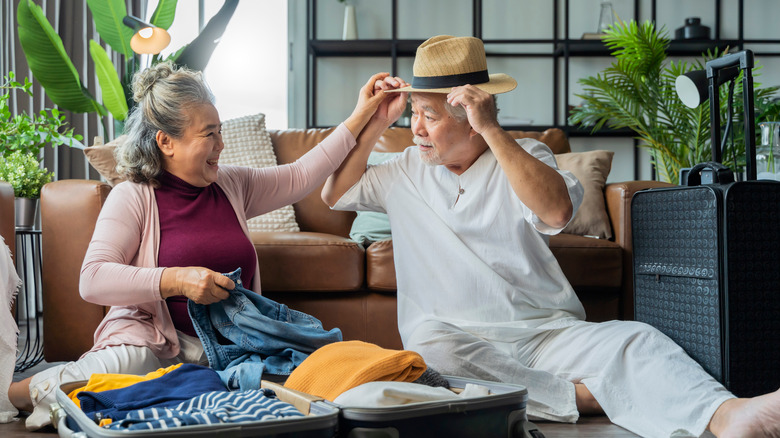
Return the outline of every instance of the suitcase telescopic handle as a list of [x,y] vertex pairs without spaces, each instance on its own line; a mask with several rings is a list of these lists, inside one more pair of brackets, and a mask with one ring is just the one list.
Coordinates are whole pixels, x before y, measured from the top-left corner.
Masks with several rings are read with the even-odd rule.
[[[688,186],[698,186],[702,184],[724,184],[734,182],[734,175],[731,169],[721,163],[712,161],[696,164],[689,172],[687,182]],[[710,170],[710,172],[705,173],[706,170]]]

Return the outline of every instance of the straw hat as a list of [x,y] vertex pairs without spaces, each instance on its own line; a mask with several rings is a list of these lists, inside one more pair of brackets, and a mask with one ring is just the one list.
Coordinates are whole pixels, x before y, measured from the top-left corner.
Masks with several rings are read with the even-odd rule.
[[479,39],[474,37],[455,37],[447,35],[441,35],[430,38],[419,46],[417,50],[413,67],[413,78],[411,86],[389,91],[406,92],[416,92],[449,93],[453,87],[471,84],[491,94],[498,94],[510,91],[516,87],[517,83],[513,78],[505,74],[488,74],[486,58],[483,42]]

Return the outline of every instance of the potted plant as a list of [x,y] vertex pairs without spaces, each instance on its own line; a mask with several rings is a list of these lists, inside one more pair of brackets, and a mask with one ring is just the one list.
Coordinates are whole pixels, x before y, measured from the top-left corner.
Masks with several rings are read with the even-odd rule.
[[[64,129],[66,125],[64,116],[56,109],[44,109],[34,116],[24,112],[13,116],[8,104],[12,92],[17,91],[32,96],[31,83],[27,77],[23,83],[16,82],[14,72],[9,72],[0,86],[2,92],[0,99],[0,180],[8,182],[13,186],[16,199],[17,228],[31,227],[34,220],[41,186],[51,180],[51,173],[40,165],[39,158],[41,148],[48,144],[54,146],[62,144],[73,145],[74,141],[80,141],[83,137],[73,133],[73,129]],[[31,213],[32,218],[24,216],[25,212]]]
[[8,182],[13,187],[15,196],[16,229],[33,229],[41,187],[47,183],[51,182],[53,174],[41,166],[36,156],[29,152],[18,150],[0,158],[0,180]]
[[[584,87],[584,94],[577,94],[583,101],[581,106],[573,108],[569,119],[572,124],[590,127],[595,131],[605,126],[612,129],[629,128],[635,132],[641,147],[648,148],[659,178],[665,182],[678,183],[680,169],[711,160],[709,107],[705,104],[693,109],[684,105],[676,94],[675,81],[678,76],[689,71],[703,69],[706,62],[719,56],[717,51],[704,53],[703,59],[690,63],[683,61],[667,62],[667,50],[670,40],[665,29],[657,30],[650,20],[640,25],[633,21],[614,23],[603,38],[615,59],[611,66],[595,76],[578,80]],[[732,123],[734,141],[727,143],[722,155],[724,164],[731,167],[738,175],[745,162],[745,147],[743,143],[744,121],[739,119]],[[755,117],[756,124],[769,120],[777,120],[780,109],[780,104],[770,99],[779,87],[761,88],[757,82],[754,87]],[[728,95],[728,87],[720,87],[721,126],[726,126]],[[741,99],[734,99],[734,113],[739,117],[743,116]],[[735,96],[740,96],[742,87],[740,72],[734,91]]]
[[[125,0],[115,0],[87,1],[99,37],[116,53],[124,56],[123,72],[121,77],[103,46],[94,40],[89,40],[89,55],[93,62],[102,96],[102,102],[98,101],[84,85],[70,56],[66,53],[62,40],[46,17],[41,7],[32,0],[20,0],[17,11],[19,41],[33,76],[41,83],[50,99],[61,108],[78,113],[97,113],[106,133],[108,129],[107,115],[111,113],[119,132],[133,102],[131,88],[132,76],[142,64],[141,56],[133,52],[130,43],[134,30],[122,23],[128,9]],[[185,65],[194,70],[204,70],[237,6],[239,0],[226,0],[220,10],[213,16],[195,39],[166,58],[180,65]],[[177,5],[175,1],[160,1],[150,19],[150,24],[167,30],[173,22]],[[163,61],[162,57],[158,54],[151,57],[151,64]]]

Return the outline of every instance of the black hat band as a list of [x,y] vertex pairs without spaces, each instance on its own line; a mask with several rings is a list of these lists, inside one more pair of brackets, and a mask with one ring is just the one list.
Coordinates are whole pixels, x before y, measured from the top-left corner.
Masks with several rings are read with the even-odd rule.
[[432,89],[454,87],[469,84],[477,84],[489,82],[489,77],[487,69],[482,71],[460,74],[440,76],[424,77],[413,76],[412,88],[421,89]]

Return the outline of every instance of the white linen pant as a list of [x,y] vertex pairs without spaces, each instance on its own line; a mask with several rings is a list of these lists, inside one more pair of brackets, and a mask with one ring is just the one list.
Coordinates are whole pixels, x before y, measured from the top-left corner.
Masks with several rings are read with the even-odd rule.
[[179,355],[171,359],[161,359],[155,356],[149,348],[129,345],[114,346],[86,354],[76,361],[70,362],[49,368],[34,375],[30,383],[30,393],[34,408],[34,412],[26,419],[26,429],[35,430],[50,424],[49,411],[50,405],[56,401],[56,389],[63,384],[77,381],[88,380],[93,373],[125,374],[142,375],[180,363],[193,363],[208,366],[208,362],[201,343],[198,338],[178,332],[181,349]]
[[598,401],[612,422],[639,435],[649,437],[668,437],[699,436],[704,433],[715,410],[725,401],[734,396],[706,372],[668,337],[649,325],[630,321],[614,321],[599,323],[572,321],[572,325],[547,330],[529,329],[534,333],[514,343],[489,341],[466,332],[453,325],[436,320],[419,325],[405,341],[404,348],[420,353],[428,365],[443,374],[524,385],[529,391],[527,411],[531,418],[575,423],[579,416],[576,406],[574,383],[583,383]]

